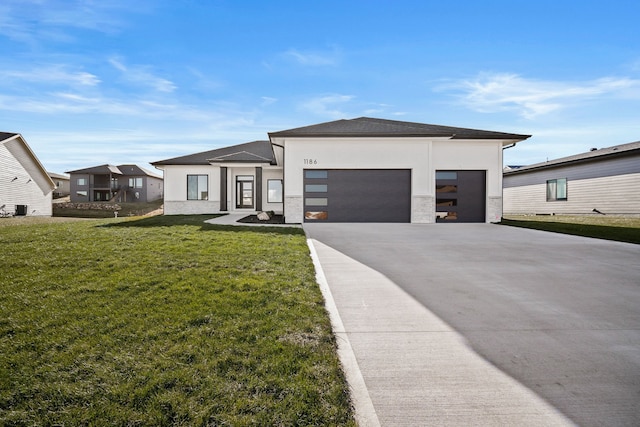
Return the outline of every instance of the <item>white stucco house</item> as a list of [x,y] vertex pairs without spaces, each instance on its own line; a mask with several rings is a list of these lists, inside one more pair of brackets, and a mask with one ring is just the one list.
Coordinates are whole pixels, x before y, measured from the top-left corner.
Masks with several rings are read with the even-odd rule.
[[0,214],[5,215],[28,216],[52,216],[52,194],[56,187],[49,175],[31,149],[21,134],[0,132]]
[[272,211],[283,214],[286,223],[319,222],[405,222],[410,223],[459,222],[497,222],[502,217],[502,149],[530,137],[525,135],[363,117],[355,119],[335,121],[270,133],[268,140],[247,143],[150,163],[164,172],[164,214],[202,214],[207,213]]
[[635,215],[640,214],[640,141],[592,150],[583,153],[504,171],[504,214],[590,214],[597,213],[626,215],[631,214]]

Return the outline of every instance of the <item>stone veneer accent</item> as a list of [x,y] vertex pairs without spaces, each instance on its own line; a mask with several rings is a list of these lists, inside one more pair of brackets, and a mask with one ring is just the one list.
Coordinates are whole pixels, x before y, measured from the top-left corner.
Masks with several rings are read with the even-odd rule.
[[503,198],[498,196],[488,196],[487,199],[488,206],[487,207],[487,222],[500,222],[502,218]]
[[435,223],[435,196],[412,196],[412,212],[411,219],[412,223]]
[[164,215],[196,214],[207,214],[220,212],[220,203],[218,200],[210,201],[168,201],[164,200]]
[[284,203],[284,209],[285,219],[286,223],[304,223],[303,212],[303,196],[286,196]]

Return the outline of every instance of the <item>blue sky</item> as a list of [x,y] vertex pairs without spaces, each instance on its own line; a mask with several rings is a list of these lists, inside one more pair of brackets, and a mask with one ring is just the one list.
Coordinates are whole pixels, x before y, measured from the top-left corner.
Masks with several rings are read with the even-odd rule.
[[3,0],[0,4],[0,131],[21,132],[48,171],[60,172],[107,163],[135,163],[150,169],[149,162],[268,137],[266,133],[343,118],[372,117],[528,134],[534,137],[505,152],[505,164],[528,164],[640,139],[640,1],[585,0],[433,1],[429,0],[349,1],[135,0]]

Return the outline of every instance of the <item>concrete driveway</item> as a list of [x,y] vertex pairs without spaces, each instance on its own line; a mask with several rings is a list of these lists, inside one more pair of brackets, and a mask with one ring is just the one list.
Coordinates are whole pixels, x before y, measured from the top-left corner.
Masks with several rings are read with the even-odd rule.
[[304,224],[304,228],[315,248],[344,326],[345,337],[349,342],[381,425],[524,425],[575,423],[584,426],[639,426],[640,418],[640,246],[488,224]]

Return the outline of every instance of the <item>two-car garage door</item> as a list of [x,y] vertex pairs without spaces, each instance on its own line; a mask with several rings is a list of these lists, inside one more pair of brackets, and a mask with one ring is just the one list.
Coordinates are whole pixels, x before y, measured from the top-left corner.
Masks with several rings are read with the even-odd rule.
[[[411,169],[331,169],[327,170],[307,169],[304,172],[304,218],[306,222],[411,222]],[[436,213],[437,222],[484,222],[486,202],[486,171],[480,170],[436,171]]]
[[304,205],[305,221],[346,222],[410,222],[411,216],[411,170],[407,169],[314,170],[309,169],[304,171]]

